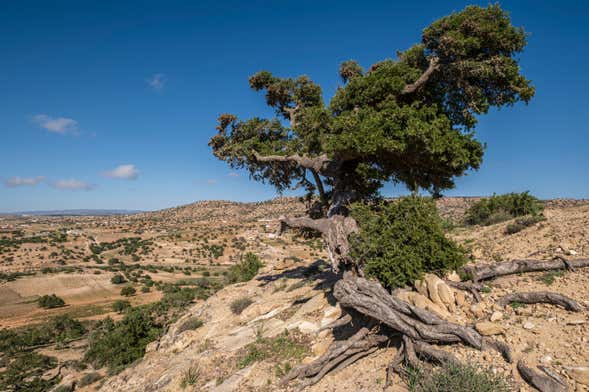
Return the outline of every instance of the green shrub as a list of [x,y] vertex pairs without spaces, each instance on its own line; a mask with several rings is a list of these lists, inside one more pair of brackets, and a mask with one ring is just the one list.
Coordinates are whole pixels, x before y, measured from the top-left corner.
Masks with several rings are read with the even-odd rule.
[[146,345],[157,338],[162,333],[162,326],[157,323],[149,311],[149,309],[138,307],[129,310],[121,321],[115,323],[111,318],[106,318],[98,323],[88,339],[88,349],[85,355],[85,359],[97,368],[107,366],[113,372],[119,371],[144,355]]
[[42,308],[49,309],[61,307],[65,305],[65,301],[61,298],[55,295],[56,294],[53,294],[49,295],[45,295],[39,298],[37,302],[38,302],[38,305]]
[[116,284],[121,284],[126,283],[126,279],[121,275],[119,274],[115,274],[111,279],[111,283]]
[[504,232],[507,234],[513,234],[521,231],[528,227],[532,226],[537,223],[546,219],[541,215],[536,215],[534,216],[528,216],[521,218],[517,219],[514,223],[508,224]]
[[238,366],[244,368],[255,362],[262,361],[268,359],[272,359],[276,362],[293,359],[298,360],[302,359],[308,351],[308,346],[300,334],[288,332],[286,329],[283,333],[273,338],[266,338],[259,334],[254,342],[249,344],[240,351]]
[[126,297],[132,296],[136,294],[136,289],[130,286],[126,286],[121,289],[120,294],[123,296],[128,296]]
[[526,215],[537,216],[541,215],[543,208],[541,201],[527,192],[521,193],[512,193],[500,195],[494,195],[488,198],[482,199],[474,204],[467,210],[465,220],[468,225],[489,225]]
[[353,204],[351,212],[359,226],[359,233],[350,236],[351,256],[363,264],[366,275],[378,279],[387,289],[407,285],[412,285],[414,281],[421,278],[425,272],[443,273],[448,270],[457,269],[466,262],[464,250],[445,236],[442,221],[432,199],[412,195],[389,203],[382,202],[375,205]]
[[231,311],[235,314],[238,315],[242,313],[245,309],[253,303],[253,302],[250,298],[246,297],[242,297],[235,300],[231,302],[230,307]]
[[184,322],[178,327],[177,332],[179,334],[186,331],[191,330],[195,330],[199,328],[203,325],[203,322],[199,319],[195,317],[191,317],[193,318],[190,318]]
[[200,377],[200,368],[197,366],[190,366],[184,373],[181,382],[181,388],[185,389],[189,386],[195,385],[198,381]]
[[27,352],[18,356],[7,365],[3,371],[0,370],[0,390],[5,391],[21,391],[40,392],[50,390],[57,380],[46,380],[41,377],[45,372],[53,368],[58,364],[55,358],[46,356],[35,352]]
[[493,373],[487,370],[483,370],[473,366],[463,364],[459,365],[453,364],[448,364],[433,371],[426,371],[422,369],[410,369],[409,374],[409,389],[413,392],[508,392],[512,389],[509,384],[503,377],[493,375]]
[[131,307],[131,305],[129,301],[123,300],[116,300],[112,305],[112,310],[118,313],[123,313],[124,311],[125,310]]
[[250,252],[248,252],[243,256],[241,262],[231,267],[228,272],[227,279],[229,283],[235,283],[248,281],[254,278],[257,274],[260,268],[263,267],[263,263],[261,261],[258,256]]
[[94,383],[103,378],[102,377],[99,372],[92,372],[86,374],[81,378],[77,384],[78,387],[81,387],[89,385]]

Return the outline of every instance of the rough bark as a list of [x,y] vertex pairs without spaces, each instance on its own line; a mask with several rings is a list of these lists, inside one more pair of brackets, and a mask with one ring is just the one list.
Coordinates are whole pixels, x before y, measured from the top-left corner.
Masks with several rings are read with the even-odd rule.
[[483,340],[481,335],[472,328],[448,322],[430,312],[404,302],[388,293],[378,282],[367,280],[347,271],[334,287],[334,296],[342,306],[352,308],[361,313],[368,316],[413,339],[433,343],[455,343],[462,342],[479,349],[483,348]]
[[561,306],[567,310],[577,312],[582,310],[581,306],[574,300],[566,296],[553,292],[541,291],[539,292],[524,292],[508,294],[500,299],[498,303],[502,306],[505,306],[512,302],[516,302],[528,304],[544,303]]
[[521,360],[517,364],[517,368],[522,378],[530,385],[542,392],[565,392],[568,390],[568,386],[560,381],[547,375],[538,372],[530,368]]
[[371,334],[369,328],[363,327],[350,338],[344,341],[337,341],[332,344],[326,353],[310,364],[298,366],[286,375],[281,381],[281,386],[297,378],[303,380],[303,384],[299,385],[299,390],[303,389],[320,381],[328,372],[337,370],[348,366],[360,359],[374,352],[382,344],[388,340],[388,337],[376,334]]
[[353,218],[339,215],[328,218],[314,219],[308,217],[290,218],[282,216],[279,219],[281,223],[279,234],[284,230],[285,226],[296,228],[306,228],[315,230],[321,233],[326,244],[333,270],[337,273],[342,265],[353,265],[350,254],[350,245],[348,239],[350,234],[357,232],[357,223]]
[[426,83],[434,72],[439,68],[439,58],[434,57],[430,59],[428,67],[420,77],[413,83],[406,85],[402,91],[402,94],[406,94],[413,93]]
[[464,271],[468,273],[474,282],[491,279],[501,276],[530,272],[577,268],[589,267],[589,259],[565,260],[561,258],[550,260],[513,260],[508,262],[504,262],[492,264],[483,264],[463,267]]
[[296,154],[286,155],[262,155],[255,151],[251,151],[258,162],[290,162],[298,164],[302,168],[313,170],[318,173],[327,176],[333,176],[333,161],[325,154],[315,157],[310,157],[303,155]]

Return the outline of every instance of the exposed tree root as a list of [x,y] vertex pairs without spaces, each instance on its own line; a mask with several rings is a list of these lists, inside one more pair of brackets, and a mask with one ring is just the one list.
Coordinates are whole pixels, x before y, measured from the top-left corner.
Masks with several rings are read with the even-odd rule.
[[320,332],[329,329],[333,329],[344,326],[352,321],[352,317],[350,314],[346,314],[329,324],[322,327],[317,331]]
[[470,292],[473,296],[476,302],[480,302],[482,299],[480,292],[482,288],[481,284],[468,281],[466,282],[456,282],[448,280],[445,280],[445,283],[450,287]]
[[463,267],[464,271],[468,273],[474,282],[495,278],[501,276],[521,273],[543,271],[563,269],[567,269],[571,270],[577,268],[589,267],[589,259],[566,260],[560,257],[550,260],[514,260],[506,262],[491,264],[487,264],[471,265]]
[[542,392],[565,392],[568,390],[568,386],[561,380],[555,378],[546,374],[540,373],[530,368],[521,360],[517,364],[517,368],[522,378],[530,385]]
[[343,278],[337,281],[334,287],[334,296],[342,306],[352,308],[364,315],[368,316],[413,339],[433,343],[455,343],[462,342],[482,350],[483,341],[482,337],[475,329],[445,321],[433,313],[409,304],[389,294],[378,282],[366,280],[347,271]]
[[525,292],[508,294],[500,299],[498,303],[502,306],[505,306],[512,302],[516,302],[528,304],[544,303],[561,306],[567,310],[577,312],[581,311],[582,307],[574,300],[566,296],[553,292],[541,291],[539,292]]
[[303,383],[299,387],[299,391],[320,381],[328,372],[342,369],[377,350],[379,346],[390,339],[383,335],[375,334],[371,334],[369,329],[364,327],[347,340],[334,342],[325,354],[310,364],[300,366],[294,369],[281,380],[281,386],[296,378],[303,379]]

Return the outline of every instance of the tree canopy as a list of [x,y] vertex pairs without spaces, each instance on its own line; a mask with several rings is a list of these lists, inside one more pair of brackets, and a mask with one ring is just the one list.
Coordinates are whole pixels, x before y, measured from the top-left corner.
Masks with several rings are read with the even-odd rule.
[[325,205],[331,206],[329,215],[340,213],[342,206],[352,201],[369,199],[376,196],[385,182],[403,183],[412,191],[425,190],[435,194],[454,186],[454,179],[470,169],[478,169],[482,161],[484,147],[474,134],[478,116],[487,113],[491,107],[501,107],[521,101],[528,102],[535,93],[531,83],[520,72],[517,55],[526,45],[526,34],[523,29],[512,25],[508,14],[497,5],[485,7],[471,6],[436,21],[423,30],[421,42],[389,59],[374,64],[365,70],[355,61],[344,61],[339,70],[342,84],[328,103],[324,102],[321,88],[307,76],[280,78],[267,71],[258,72],[249,79],[250,88],[265,93],[266,103],[275,110],[275,118],[253,118],[243,120],[232,114],[223,114],[218,118],[217,134],[209,140],[215,156],[236,168],[247,168],[253,179],[270,183],[279,191],[294,187],[304,187],[311,193],[318,192]]

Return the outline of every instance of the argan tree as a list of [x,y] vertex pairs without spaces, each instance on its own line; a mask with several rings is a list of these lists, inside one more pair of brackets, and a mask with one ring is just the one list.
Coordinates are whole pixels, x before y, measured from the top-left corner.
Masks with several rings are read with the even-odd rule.
[[[327,371],[350,364],[388,339],[385,328],[403,335],[403,355],[390,368],[396,371],[401,360],[412,362],[416,353],[439,359],[442,354],[428,343],[465,343],[479,349],[490,345],[508,355],[506,348],[496,341],[487,341],[473,329],[444,321],[430,312],[411,306],[392,295],[379,282],[366,279],[362,263],[353,257],[349,238],[359,230],[357,221],[350,214],[351,203],[369,202],[379,196],[379,191],[386,182],[405,184],[412,192],[426,191],[435,195],[454,186],[454,179],[481,165],[484,148],[474,135],[477,118],[491,109],[530,101],[535,90],[521,73],[516,57],[527,43],[524,30],[511,24],[508,14],[497,5],[485,7],[471,6],[436,21],[423,31],[421,42],[389,59],[374,64],[365,71],[356,61],[345,61],[339,68],[342,84],[328,104],[324,102],[321,88],[308,77],[281,78],[267,71],[258,72],[248,80],[252,89],[264,92],[267,104],[275,110],[276,117],[243,119],[225,113],[218,118],[217,134],[210,140],[214,155],[234,168],[246,168],[254,180],[267,182],[280,191],[295,187],[304,187],[317,201],[306,217],[281,217],[282,230],[288,227],[316,230],[323,236],[334,270],[341,277],[334,286],[334,295],[343,307],[381,326],[378,333],[363,327],[347,342],[338,342],[316,362],[294,370],[284,381],[298,377],[307,380],[305,385],[318,381]],[[351,321],[349,313],[341,322]]]

